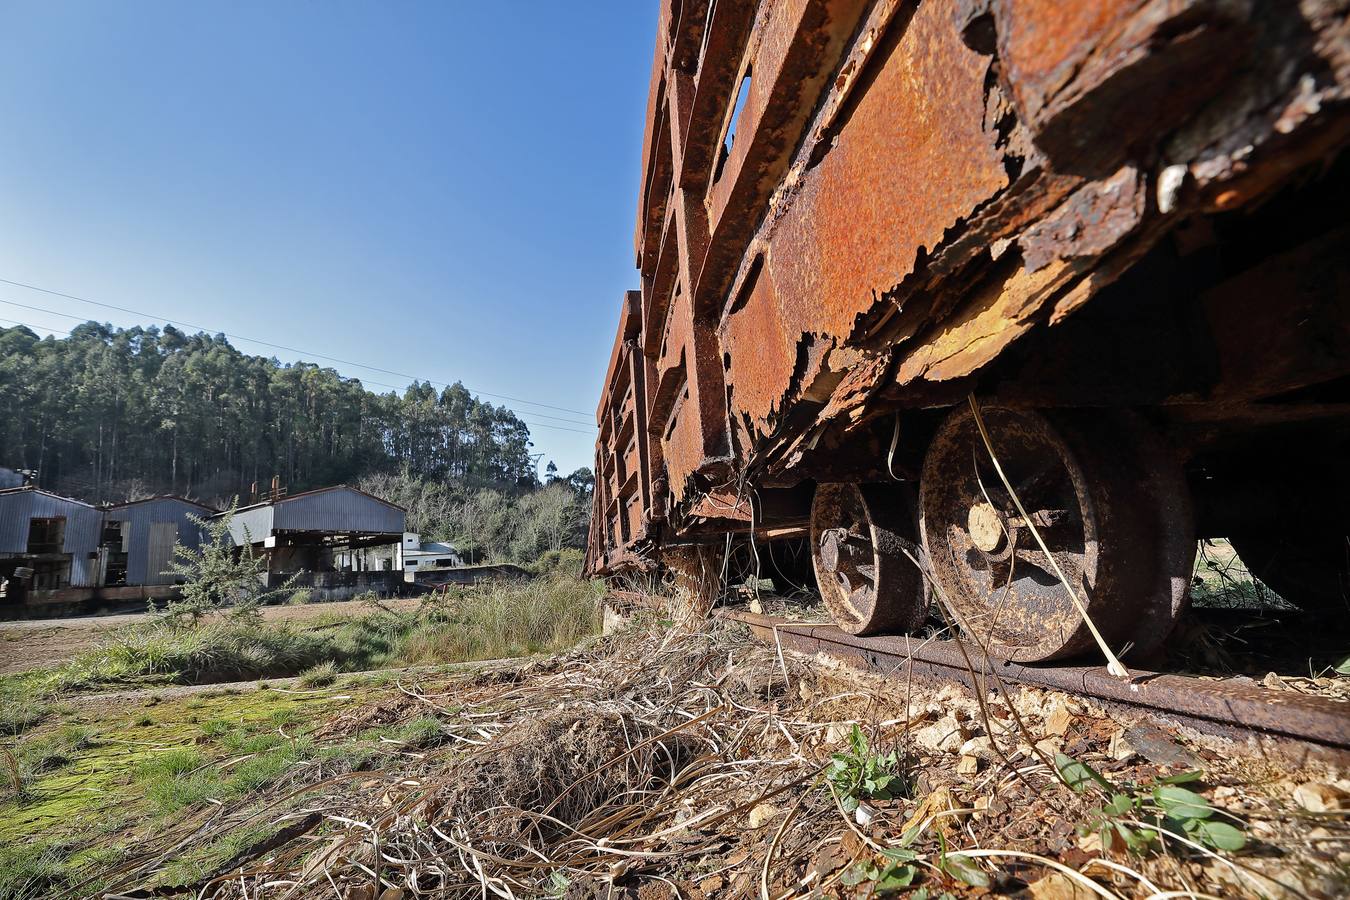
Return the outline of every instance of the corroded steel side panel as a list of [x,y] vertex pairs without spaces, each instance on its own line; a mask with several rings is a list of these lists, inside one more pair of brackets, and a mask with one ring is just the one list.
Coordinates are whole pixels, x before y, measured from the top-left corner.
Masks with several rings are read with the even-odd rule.
[[763,272],[740,308],[733,305],[722,325],[723,344],[729,356],[728,377],[736,415],[748,417],[755,431],[766,432],[784,397],[814,373],[795,369],[806,345],[845,342],[860,315],[913,272],[925,249],[938,246],[947,232],[1008,184],[996,133],[984,124],[985,82],[990,60],[965,46],[948,6],[924,3],[885,58],[874,61],[877,73],[818,166],[808,171],[768,239]]

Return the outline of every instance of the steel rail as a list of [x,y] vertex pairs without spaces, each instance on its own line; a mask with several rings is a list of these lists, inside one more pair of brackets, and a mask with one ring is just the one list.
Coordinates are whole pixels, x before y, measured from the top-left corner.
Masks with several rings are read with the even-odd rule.
[[880,673],[912,674],[932,680],[961,682],[974,689],[994,689],[993,672],[1006,684],[1057,690],[1099,700],[1109,705],[1141,708],[1205,732],[1231,738],[1258,736],[1309,743],[1340,751],[1350,751],[1350,701],[1286,691],[1274,691],[1240,678],[1212,679],[1131,669],[1128,681],[1108,675],[1103,666],[1051,665],[1029,666],[981,655],[973,644],[965,643],[965,654],[955,640],[926,641],[904,636],[856,637],[830,625],[795,624],[789,620],[726,607],[715,612],[720,619],[747,625],[756,637],[805,654],[821,653]]

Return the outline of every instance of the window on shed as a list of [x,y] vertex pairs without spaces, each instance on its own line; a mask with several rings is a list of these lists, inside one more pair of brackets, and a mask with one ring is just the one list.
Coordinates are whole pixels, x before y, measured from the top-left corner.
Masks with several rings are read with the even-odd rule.
[[27,553],[32,554],[49,554],[62,552],[64,541],[65,517],[57,518],[34,518],[30,522]]

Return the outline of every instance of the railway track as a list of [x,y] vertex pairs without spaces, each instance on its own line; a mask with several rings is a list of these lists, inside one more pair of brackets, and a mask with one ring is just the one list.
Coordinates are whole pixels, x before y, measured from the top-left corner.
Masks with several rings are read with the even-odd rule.
[[[757,639],[808,655],[823,653],[848,664],[881,674],[963,684],[972,689],[996,690],[999,682],[1006,687],[1029,687],[1060,691],[1094,700],[1110,711],[1143,710],[1156,720],[1254,746],[1260,752],[1301,755],[1319,754],[1350,762],[1350,701],[1288,691],[1271,690],[1243,677],[1213,678],[1132,669],[1128,681],[1110,676],[1102,665],[1063,664],[1030,666],[982,656],[972,644],[948,640],[923,640],[906,635],[857,637],[832,625],[806,624],[736,608],[720,608],[714,614],[722,620],[746,625]],[[622,603],[643,605],[651,602],[643,595],[617,591],[610,595]]]
[[1256,741],[1264,750],[1285,749],[1292,742],[1350,755],[1350,702],[1289,691],[1274,691],[1242,678],[1205,678],[1132,669],[1129,681],[1107,675],[1104,666],[1072,665],[1029,666],[980,656],[974,645],[950,640],[926,641],[907,636],[856,637],[830,625],[797,624],[785,619],[732,608],[717,612],[722,619],[747,625],[757,638],[806,654],[822,653],[875,672],[961,683],[973,689],[995,690],[994,677],[1005,684],[1050,689],[1094,699],[1109,707],[1140,708],[1159,718],[1205,733],[1241,741]]

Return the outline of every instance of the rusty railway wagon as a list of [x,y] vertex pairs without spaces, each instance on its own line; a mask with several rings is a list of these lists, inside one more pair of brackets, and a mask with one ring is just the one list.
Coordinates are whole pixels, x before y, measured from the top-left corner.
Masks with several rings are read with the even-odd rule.
[[1088,649],[1092,639],[1065,585],[1071,585],[1110,645],[1142,654],[1161,644],[1187,602],[1198,536],[1225,536],[1265,581],[1298,604],[1343,610],[1350,503],[1350,153],[1350,27],[1344,2],[1252,0],[662,0],[650,86],[635,244],[641,289],[626,294],[598,413],[597,486],[587,568],[604,577],[670,571],[709,595],[752,560],[763,577],[814,580],[837,624],[855,635],[917,628],[935,595],[998,654],[1024,661],[1059,659]]

